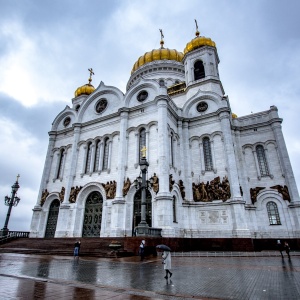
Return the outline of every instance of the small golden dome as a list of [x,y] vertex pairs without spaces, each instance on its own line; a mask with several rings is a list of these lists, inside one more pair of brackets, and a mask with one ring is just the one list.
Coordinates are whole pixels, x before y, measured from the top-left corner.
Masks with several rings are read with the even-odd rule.
[[196,27],[196,34],[195,32],[196,37],[188,43],[187,44],[184,50],[184,55],[189,52],[201,47],[206,46],[216,47],[216,44],[209,38],[203,37],[205,36],[200,36],[200,32],[198,30],[198,25],[196,20],[195,19]]
[[183,58],[183,53],[178,51],[174,49],[162,48],[158,49],[154,49],[152,50],[153,51],[147,52],[137,60],[132,69],[131,73],[135,72],[137,69],[147,63],[158,60],[172,60],[176,61],[181,62]]
[[90,72],[90,76],[88,80],[89,82],[89,83],[77,88],[75,92],[75,97],[77,97],[81,95],[89,95],[95,91],[95,89],[93,85],[91,83],[92,79],[92,75],[94,75],[93,69],[91,68],[87,70]]
[[75,92],[75,97],[77,97],[81,95],[89,95],[95,91],[95,89],[93,85],[89,84],[86,84],[82,86],[77,88]]
[[238,116],[234,113],[232,113],[232,118],[237,118]]
[[187,44],[184,50],[184,54],[185,54],[193,50],[201,47],[206,46],[216,47],[215,41],[214,43],[210,38],[207,38],[202,36],[198,36],[192,40],[188,43]]

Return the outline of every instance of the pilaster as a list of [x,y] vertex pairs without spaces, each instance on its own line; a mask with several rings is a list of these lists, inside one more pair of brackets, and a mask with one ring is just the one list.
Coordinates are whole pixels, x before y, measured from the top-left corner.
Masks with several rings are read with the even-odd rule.
[[283,170],[285,178],[286,183],[288,187],[289,193],[291,198],[291,202],[298,202],[300,201],[297,187],[293,172],[288,153],[285,142],[280,123],[276,122],[271,125],[278,147],[278,152]]
[[225,150],[226,162],[227,160],[228,178],[230,183],[231,195],[231,199],[234,200],[242,200],[239,187],[239,181],[235,156],[233,145],[233,142],[231,128],[229,118],[229,112],[222,112],[219,116],[221,122],[221,126],[223,133]]

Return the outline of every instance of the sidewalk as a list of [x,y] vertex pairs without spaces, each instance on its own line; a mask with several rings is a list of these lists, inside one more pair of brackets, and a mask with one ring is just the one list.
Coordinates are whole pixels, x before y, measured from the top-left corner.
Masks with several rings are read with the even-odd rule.
[[118,258],[114,259],[80,258],[78,262],[71,257],[16,254],[0,254],[0,299],[115,299],[149,300],[158,299],[255,299],[300,299],[300,256],[293,255],[290,262],[286,257],[283,259],[273,251],[274,256],[262,257],[206,256],[181,257],[177,255],[172,257],[172,269],[173,275],[171,279],[166,280],[160,258],[150,258],[140,263],[139,257]]

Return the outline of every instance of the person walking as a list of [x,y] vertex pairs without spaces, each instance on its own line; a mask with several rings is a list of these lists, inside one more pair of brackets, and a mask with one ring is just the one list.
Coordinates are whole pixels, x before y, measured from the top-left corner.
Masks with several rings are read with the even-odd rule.
[[79,254],[81,242],[80,241],[76,241],[74,247],[74,258],[78,258],[77,259],[79,258]]
[[172,276],[172,272],[170,272],[171,266],[171,255],[170,251],[164,251],[162,255],[162,260],[163,260],[162,262],[164,266],[164,270],[166,271],[166,276],[163,278],[168,279],[168,274],[170,274],[170,279]]
[[284,243],[284,248],[286,252],[286,254],[288,255],[289,261],[290,259],[290,248],[288,243],[287,242],[286,240]]
[[277,247],[280,253],[282,258],[284,258],[283,253],[282,253],[284,249],[283,245],[280,240],[277,240]]
[[139,251],[140,257],[141,259],[139,260],[143,261],[145,253],[145,240],[142,240],[140,245],[139,247]]

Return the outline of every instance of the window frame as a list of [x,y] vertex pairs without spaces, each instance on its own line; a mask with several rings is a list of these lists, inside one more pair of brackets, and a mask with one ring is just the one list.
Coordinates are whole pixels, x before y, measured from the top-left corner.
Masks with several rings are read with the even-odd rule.
[[276,225],[282,225],[281,222],[279,213],[277,204],[273,201],[268,201],[266,205],[268,215],[269,225],[273,226]]

